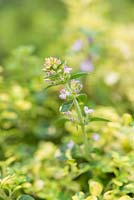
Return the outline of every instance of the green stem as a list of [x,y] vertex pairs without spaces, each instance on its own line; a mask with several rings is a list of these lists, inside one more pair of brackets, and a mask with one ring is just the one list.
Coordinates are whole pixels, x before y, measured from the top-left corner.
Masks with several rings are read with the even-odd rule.
[[[73,95],[74,105],[77,112],[81,127],[84,138],[84,155],[87,160],[89,156],[88,155],[88,141],[86,132],[85,127],[85,126],[82,113],[81,109],[78,102],[76,98],[77,97]],[[66,84],[66,87],[68,91],[72,94],[71,88],[70,88],[68,84]]]
[[88,159],[89,158],[88,145],[87,132],[86,134],[85,126],[80,127],[82,128],[82,130],[84,138],[84,148],[85,158]]
[[80,123],[81,127],[84,127],[84,125],[82,113],[78,102],[75,96],[74,99],[74,103],[78,116]]

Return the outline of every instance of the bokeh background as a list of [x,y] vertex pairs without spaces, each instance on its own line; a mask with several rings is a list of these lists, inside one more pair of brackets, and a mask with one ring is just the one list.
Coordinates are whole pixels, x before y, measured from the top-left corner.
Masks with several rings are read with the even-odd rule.
[[[132,141],[134,141],[133,128],[129,127],[131,119],[130,119],[134,112],[134,0],[22,0],[0,0],[0,149],[1,169],[5,169],[3,173],[3,178],[14,173],[18,181],[20,174],[28,175],[28,181],[27,185],[23,183],[23,192],[33,195],[37,199],[70,199],[72,194],[81,190],[87,191],[85,171],[79,173],[84,175],[80,177],[72,178],[76,172],[72,163],[72,175],[68,177],[70,173],[68,169],[63,162],[64,158],[61,163],[55,160],[54,154],[59,155],[59,151],[66,153],[66,146],[72,139],[78,143],[81,143],[81,138],[76,134],[77,130],[68,122],[58,121],[59,115],[59,107],[62,101],[58,99],[59,92],[59,88],[55,88],[45,91],[46,84],[43,79],[42,66],[45,57],[56,56],[66,60],[68,64],[75,71],[89,71],[90,75],[82,80],[84,85],[83,91],[87,93],[89,97],[89,104],[94,108],[96,113],[113,121],[112,125],[94,124],[89,127],[89,138],[92,138],[94,133],[100,134],[101,138],[97,144],[95,141],[95,148],[104,148],[104,163],[99,164],[102,166],[109,162],[107,155],[108,151],[118,151],[119,155],[114,155],[119,162],[122,162],[122,154],[133,152],[133,148]],[[102,172],[100,166],[100,174],[92,174],[103,182],[105,176],[104,186],[109,181],[108,176],[112,181],[112,167]],[[127,166],[122,169],[127,183],[132,182],[131,178],[132,174],[128,175]],[[114,182],[118,189],[120,195],[120,183]],[[118,181],[123,182],[123,178],[121,176]],[[132,190],[127,193],[134,194]],[[13,185],[19,184],[13,181]],[[122,175],[118,174],[117,179]],[[123,114],[128,112],[128,116]],[[111,164],[116,168],[116,164]]]

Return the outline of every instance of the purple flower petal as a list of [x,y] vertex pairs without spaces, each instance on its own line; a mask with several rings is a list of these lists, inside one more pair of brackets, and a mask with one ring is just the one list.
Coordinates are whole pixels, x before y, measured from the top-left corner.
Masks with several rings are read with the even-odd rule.
[[86,60],[82,62],[81,61],[80,67],[81,71],[88,72],[90,72],[94,70],[94,67],[91,61],[90,60]]
[[83,41],[79,39],[79,40],[76,41],[72,46],[72,50],[76,52],[82,49],[83,45]]
[[67,97],[68,96],[71,94],[67,91],[68,90],[62,89],[60,92],[59,98],[65,100]]
[[94,133],[93,136],[92,136],[95,141],[98,141],[100,139],[100,135],[96,133]]
[[92,44],[94,42],[94,38],[91,36],[89,36],[88,39],[89,44]]
[[72,68],[67,67],[69,66],[64,66],[64,73],[68,73],[69,74],[72,69]]
[[84,106],[84,110],[85,114],[91,114],[95,111],[93,109],[89,109],[88,106]]
[[71,149],[74,147],[74,142],[71,140],[67,145],[68,148]]

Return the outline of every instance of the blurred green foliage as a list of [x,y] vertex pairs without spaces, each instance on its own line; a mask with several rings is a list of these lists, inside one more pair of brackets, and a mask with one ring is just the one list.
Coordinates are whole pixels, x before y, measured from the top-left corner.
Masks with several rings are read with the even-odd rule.
[[[0,94],[0,200],[32,200],[32,198],[39,200],[72,200],[81,200],[85,199],[90,200],[115,200],[117,199],[124,200],[134,199],[134,121],[133,117],[134,109],[134,57],[133,53],[134,49],[134,27],[133,23],[134,19],[134,4],[133,0],[72,0],[19,0],[0,0]],[[84,86],[83,90],[88,94],[90,103],[95,109],[95,113],[100,116],[112,120],[108,123],[103,122],[99,123],[92,122],[87,128],[90,147],[90,162],[88,162],[81,156],[80,149],[82,142],[82,137],[80,131],[75,128],[70,122],[65,122],[59,119],[59,107],[61,102],[58,98],[58,94],[59,88],[53,88],[49,91],[45,91],[46,84],[43,79],[42,70],[43,57],[53,55],[67,59],[74,71],[78,71],[84,61],[90,61],[92,68],[89,79],[85,78],[83,80]],[[76,144],[71,148],[72,141]],[[81,45],[77,46],[79,40]]]
[[[54,49],[54,45],[61,32],[63,25],[63,21],[66,19],[67,13],[65,5],[61,1],[57,0],[28,0],[21,1],[13,0],[0,0],[0,30],[1,28],[0,35],[1,40],[0,43],[1,48],[0,51],[0,58],[2,58],[8,54],[10,50],[16,47],[23,45],[34,45],[36,48],[36,50],[42,52],[42,55],[48,55],[51,53],[56,53],[56,50]],[[53,48],[51,49],[52,44]]]

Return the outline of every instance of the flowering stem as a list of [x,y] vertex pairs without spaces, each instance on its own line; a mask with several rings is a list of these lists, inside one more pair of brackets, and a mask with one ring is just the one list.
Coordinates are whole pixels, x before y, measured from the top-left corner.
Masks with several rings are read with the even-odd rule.
[[[76,98],[77,97],[73,95],[74,105],[77,112],[78,116],[82,131],[84,138],[84,155],[87,160],[88,158],[88,141],[86,132],[85,127],[84,121],[83,118],[81,109],[78,102]],[[72,93],[71,89],[67,83],[66,86],[66,87],[70,93]]]
[[79,104],[75,96],[74,99],[74,104],[78,115],[81,127],[84,127],[83,118]]
[[82,84],[79,83],[79,80],[77,80],[77,77],[81,77],[82,76],[81,72],[80,74],[74,74],[71,80],[71,76],[70,72],[72,69],[64,64],[64,62],[61,62],[60,59],[54,57],[50,57],[45,59],[44,67],[43,69],[45,73],[45,80],[50,82],[50,86],[49,87],[51,86],[63,84],[65,86],[65,90],[64,87],[60,92],[60,93],[59,97],[64,100],[66,100],[70,95],[72,98],[71,103],[69,102],[65,102],[62,106],[61,112],[67,111],[71,108],[70,105],[72,106],[72,101],[74,105],[78,116],[78,123],[81,127],[83,135],[84,141],[84,155],[87,160],[89,156],[88,153],[88,143],[87,134],[85,128],[85,118],[87,117],[82,114],[85,112],[85,115],[87,115],[91,113],[93,111],[86,106],[85,105],[83,112],[82,111],[78,101],[77,98],[77,96],[80,92],[82,88]]
[[85,158],[89,159],[88,158],[88,143],[87,136],[84,123],[82,113],[78,102],[76,98],[74,96],[74,103],[76,110],[77,111],[80,122],[81,127],[84,138],[84,152]]

